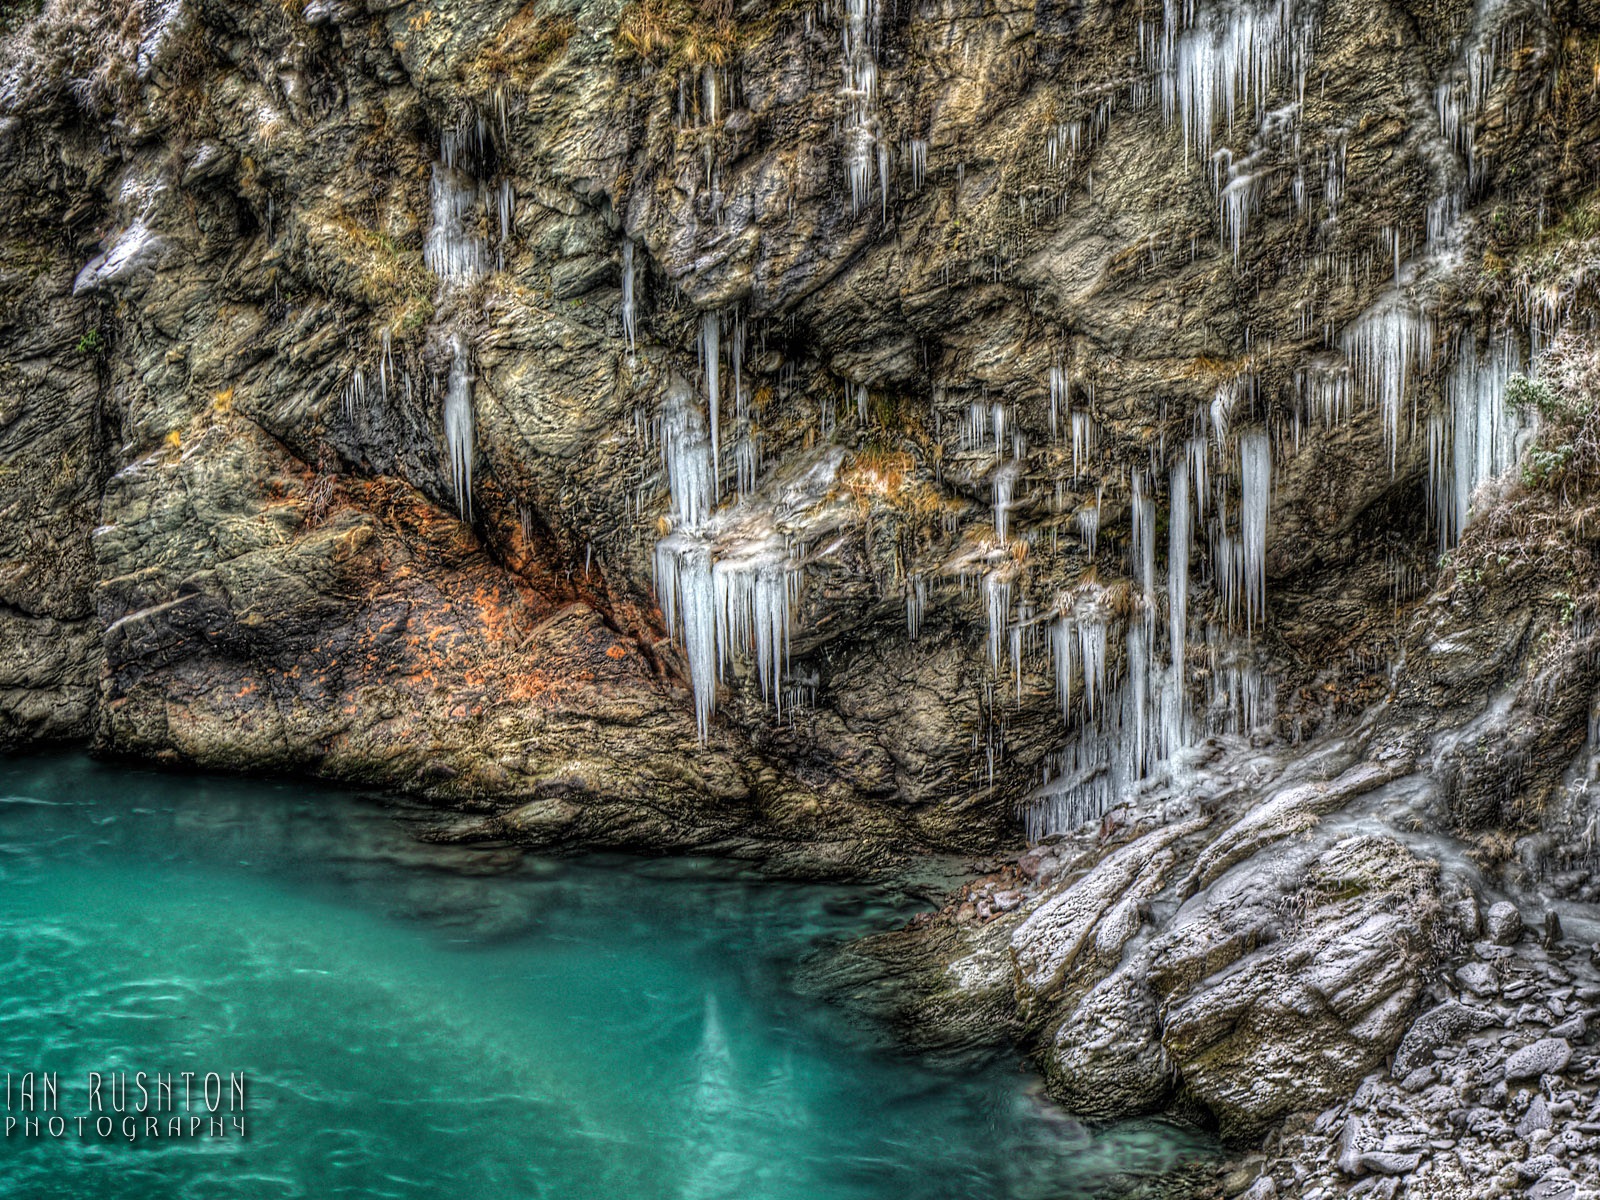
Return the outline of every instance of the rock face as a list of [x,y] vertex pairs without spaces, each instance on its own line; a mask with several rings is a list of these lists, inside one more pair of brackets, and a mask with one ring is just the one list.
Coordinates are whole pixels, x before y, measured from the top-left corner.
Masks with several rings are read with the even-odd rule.
[[[1204,733],[1309,732],[1345,717],[1381,688],[1395,610],[1424,590],[1435,551],[1416,513],[1428,440],[1399,419],[1461,372],[1502,380],[1479,339],[1435,336],[1459,312],[1508,317],[1497,276],[1457,270],[1465,256],[1504,261],[1579,194],[1594,99],[1566,86],[1586,17],[1444,9],[1289,3],[1241,42],[1234,9],[1173,16],[1153,41],[1136,6],[796,10],[769,3],[581,3],[48,4],[13,16],[5,52],[3,420],[0,730],[7,742],[91,734],[103,749],[175,761],[311,771],[486,807],[498,830],[541,841],[679,846],[819,845],[847,860],[888,844],[997,845],[1021,808],[1038,829],[1070,824]],[[1457,493],[1504,454],[1461,444]]]
[[[1246,836],[1257,814],[1288,795],[1351,794],[1352,779],[1372,789],[1380,777],[1358,766],[1320,784],[1289,779],[1273,801],[1225,801],[1207,813],[1136,816],[1105,845],[1093,831],[1056,845],[1059,869],[1034,872],[1043,885],[1003,875],[926,925],[871,941],[851,953],[905,966],[920,940],[929,979],[900,1018],[948,1040],[970,1031],[979,1008],[991,1031],[1008,1031],[1034,1046],[1052,1093],[1073,1111],[1108,1119],[1184,1106],[1210,1114],[1228,1140],[1248,1142],[1291,1113],[1318,1109],[1343,1098],[1401,1042],[1437,962],[1444,908],[1438,868],[1391,837],[1343,834],[1291,822],[1262,837],[1255,856],[1197,883],[1198,873]],[[1430,1034],[1413,1030],[1408,1053],[1415,1057]],[[1009,932],[1009,960],[995,954],[1001,931]],[[1019,903],[1004,909],[993,900],[1013,894]]]

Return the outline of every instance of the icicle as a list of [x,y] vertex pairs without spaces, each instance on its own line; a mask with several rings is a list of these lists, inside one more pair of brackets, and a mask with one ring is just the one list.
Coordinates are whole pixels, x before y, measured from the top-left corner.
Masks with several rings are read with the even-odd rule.
[[380,337],[381,350],[379,364],[380,399],[387,407],[389,380],[393,377],[392,344],[391,332],[387,326],[381,330]]
[[926,174],[928,142],[922,139],[912,139],[909,143],[909,159],[911,167],[913,180],[913,190],[918,191],[922,189]]
[[1160,45],[1146,44],[1146,58],[1153,61],[1160,74],[1163,108],[1168,121],[1181,125],[1186,159],[1192,150],[1203,159],[1209,155],[1212,138],[1219,122],[1230,132],[1239,108],[1251,108],[1259,121],[1269,93],[1292,73],[1297,96],[1302,90],[1315,32],[1314,9],[1289,0],[1227,0],[1201,8],[1191,1],[1167,0]]
[[622,248],[622,275],[621,320],[628,353],[633,354],[636,349],[635,247],[632,239],[625,239]]
[[1170,470],[1170,491],[1168,579],[1169,605],[1169,636],[1172,662],[1178,671],[1182,672],[1185,656],[1189,560],[1191,551],[1191,519],[1189,497],[1189,470],[1187,462],[1180,457]]
[[711,454],[703,423],[687,387],[676,380],[666,393],[661,416],[661,450],[666,467],[675,523],[686,529],[698,529],[710,516],[714,502],[714,484]]
[[709,428],[713,490],[714,496],[720,479],[719,449],[720,401],[721,318],[717,311],[708,311],[701,316],[699,345],[701,362],[704,375],[709,415]]
[[1083,674],[1086,716],[1091,719],[1099,715],[1106,688],[1108,630],[1105,619],[1086,618],[1076,622],[1078,658]]
[[1246,626],[1251,628],[1263,619],[1265,610],[1265,566],[1268,513],[1270,500],[1271,452],[1269,437],[1265,431],[1251,431],[1240,436],[1241,504],[1241,544]]
[[657,593],[669,631],[679,638],[689,666],[699,736],[702,744],[708,740],[710,718],[714,710],[717,674],[717,609],[709,545],[689,534],[673,534],[658,543],[654,554]]
[[471,519],[474,442],[473,384],[468,350],[464,336],[456,331],[450,338],[452,360],[443,407],[443,423],[446,439],[452,485],[460,515],[465,520]]
[[1147,610],[1153,607],[1154,568],[1154,502],[1144,495],[1143,471],[1134,471],[1132,482],[1132,497],[1130,506],[1132,554],[1135,578],[1141,588],[1143,600]]
[[909,639],[915,640],[919,638],[926,608],[928,595],[927,582],[920,573],[914,573],[908,579],[906,585],[907,627]]
[[1220,220],[1224,243],[1230,246],[1235,267],[1240,263],[1243,237],[1247,231],[1250,219],[1256,208],[1259,177],[1241,170],[1230,162],[1228,182],[1219,190],[1218,200]]
[[1063,722],[1069,721],[1072,694],[1071,681],[1074,667],[1075,627],[1068,617],[1060,616],[1052,626],[1051,639],[1054,675]]
[[1010,603],[1011,587],[1009,578],[996,570],[984,576],[984,587],[988,628],[987,646],[991,667],[999,669]]
[[1059,428],[1061,414],[1070,410],[1069,384],[1066,369],[1058,363],[1050,366],[1048,379],[1050,407],[1049,414],[1049,427],[1051,440],[1054,444],[1060,440]]
[[1455,369],[1445,380],[1446,417],[1444,422],[1430,421],[1430,468],[1442,549],[1454,545],[1469,521],[1473,494],[1482,484],[1503,474],[1516,462],[1531,432],[1531,414],[1522,414],[1505,402],[1509,377],[1521,369],[1521,358],[1516,346],[1508,340],[1493,348],[1486,362],[1480,363],[1471,335],[1465,336]]
[[1143,778],[1153,758],[1149,727],[1151,658],[1145,621],[1129,620],[1127,631],[1128,691],[1125,702],[1134,727],[1129,776],[1135,779]]
[[358,412],[365,409],[367,388],[365,376],[361,367],[357,366],[354,370],[352,377],[341,394],[343,416],[348,420],[354,419]]
[[997,537],[1003,543],[1007,540],[1008,518],[1013,502],[1013,496],[1020,468],[1016,462],[1010,462],[996,468],[992,476],[994,520]]
[[1081,508],[1075,516],[1080,538],[1090,559],[1095,554],[1100,514],[1098,506]]
[[842,49],[842,92],[845,108],[842,124],[845,163],[853,214],[858,214],[865,208],[870,195],[874,164],[886,175],[888,163],[878,157],[882,141],[877,109],[877,64],[875,47],[879,21],[879,0],[843,0]]
[[510,240],[515,218],[515,195],[512,183],[509,179],[502,179],[496,193],[500,229],[499,268],[504,269],[505,246]]
[[1091,465],[1098,441],[1098,427],[1092,416],[1088,412],[1075,411],[1070,414],[1072,437],[1073,469],[1074,478],[1079,478],[1083,467]]
[[1416,376],[1427,369],[1432,358],[1433,328],[1431,318],[1394,294],[1363,313],[1342,335],[1341,348],[1351,362],[1359,385],[1369,402],[1379,402],[1389,445],[1391,474],[1396,466],[1401,415],[1408,392]]
[[1190,439],[1187,444],[1188,463],[1191,475],[1191,485],[1195,500],[1197,514],[1203,524],[1206,514],[1206,505],[1209,494],[1209,482],[1207,448],[1203,430],[1200,436]]
[[433,222],[424,243],[424,261],[429,270],[447,283],[460,283],[476,278],[486,270],[487,256],[484,243],[471,226],[477,222],[479,203],[478,187],[472,177],[441,161],[434,166],[431,188]]
[[791,609],[796,596],[799,575],[790,568],[789,554],[781,539],[775,535],[758,540],[741,542],[724,549],[714,568],[719,670],[749,648],[753,648],[762,693],[781,713],[783,673],[787,662]]

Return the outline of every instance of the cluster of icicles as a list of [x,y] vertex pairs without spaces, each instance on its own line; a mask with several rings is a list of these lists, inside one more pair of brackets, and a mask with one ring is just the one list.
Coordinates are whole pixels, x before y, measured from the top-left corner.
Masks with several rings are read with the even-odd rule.
[[[973,400],[959,431],[962,453],[988,457],[994,539],[942,569],[979,601],[987,623],[987,653],[996,681],[1009,675],[1021,697],[1025,662],[1043,660],[1050,668],[1069,739],[1050,759],[1024,810],[1031,837],[1045,836],[1095,818],[1203,735],[1252,733],[1275,720],[1274,684],[1259,663],[1253,636],[1266,618],[1266,553],[1274,463],[1297,450],[1305,426],[1348,420],[1358,405],[1380,410],[1391,472],[1404,439],[1427,437],[1430,499],[1442,548],[1452,546],[1469,519],[1473,493],[1514,464],[1530,430],[1506,401],[1507,381],[1525,362],[1516,340],[1501,334],[1482,345],[1470,332],[1442,347],[1421,295],[1454,240],[1470,180],[1471,128],[1493,76],[1494,0],[1489,0],[1464,46],[1461,65],[1438,87],[1439,137],[1467,160],[1468,168],[1443,172],[1430,211],[1424,257],[1405,261],[1398,233],[1383,231],[1394,266],[1394,286],[1302,370],[1290,420],[1262,426],[1249,371],[1222,382],[1178,453],[1122,475],[1129,516],[1130,581],[1103,583],[1094,575],[1044,604],[1029,595],[1026,557],[1011,548],[1012,516],[1037,462],[1006,403]],[[659,436],[671,497],[671,527],[655,549],[658,595],[688,658],[701,737],[706,738],[719,682],[737,657],[753,655],[764,696],[781,707],[791,622],[802,577],[794,550],[767,514],[746,503],[762,464],[750,437],[736,439],[733,502],[723,506],[724,347],[734,376],[735,429],[746,419],[742,378],[743,323],[707,312],[700,327],[700,397],[683,385],[672,388],[659,416]],[[1190,152],[1209,159],[1223,235],[1237,262],[1257,201],[1266,147],[1290,138],[1299,105],[1269,111],[1267,97],[1287,82],[1300,100],[1316,28],[1313,0],[1238,0],[1207,6],[1171,3],[1145,45],[1156,96]],[[887,204],[887,149],[876,107],[877,4],[870,0],[845,0],[842,29],[847,181],[854,210],[865,208],[875,168]],[[1095,464],[1101,436],[1090,393],[1075,400],[1067,369],[1057,361],[1048,378],[1050,442],[1069,451],[1074,491]],[[1050,162],[1069,162],[1103,133],[1109,109],[1101,106],[1086,122],[1065,122],[1049,133]],[[1345,135],[1334,130],[1321,172],[1324,214],[1335,219],[1344,193]],[[1103,481],[1071,520],[1091,561],[1102,533]],[[904,580],[907,633],[919,637],[933,593],[926,573]],[[634,247],[623,248],[623,327],[629,353],[636,343]],[[1218,129],[1231,130],[1249,114],[1260,132],[1249,154],[1212,148]],[[1190,622],[1196,537],[1207,547],[1201,583],[1215,596],[1203,618]],[[1442,412],[1421,412],[1422,383],[1447,353]],[[920,140],[906,146],[920,187],[928,148]],[[1158,511],[1165,504],[1165,575],[1159,574]],[[1298,174],[1292,194],[1304,210],[1310,191]],[[1529,337],[1535,354],[1545,330],[1535,321]],[[851,384],[863,411],[868,387]]]
[[[1525,361],[1515,340],[1501,336],[1482,346],[1469,335],[1444,348],[1418,294],[1435,266],[1430,258],[1404,263],[1394,236],[1394,288],[1329,342],[1329,351],[1302,370],[1292,427],[1271,432],[1259,422],[1249,373],[1224,381],[1176,454],[1122,475],[1129,516],[1130,581],[1107,583],[1092,575],[1062,595],[1031,597],[1024,556],[1012,553],[1013,516],[1038,462],[1007,403],[973,401],[959,434],[963,453],[988,458],[994,535],[977,560],[944,565],[983,606],[991,668],[1022,691],[1025,661],[1048,663],[1068,734],[1025,809],[1030,836],[1040,837],[1093,819],[1203,735],[1255,731],[1274,720],[1273,683],[1257,662],[1253,636],[1266,614],[1266,553],[1274,463],[1297,448],[1303,425],[1346,420],[1358,404],[1380,408],[1393,470],[1402,438],[1427,437],[1430,497],[1442,547],[1452,545],[1469,519],[1473,492],[1514,463],[1528,432],[1505,398],[1507,380]],[[798,549],[754,496],[765,463],[744,374],[746,323],[736,311],[700,316],[698,384],[670,386],[655,424],[670,497],[669,526],[654,550],[656,586],[667,621],[688,662],[700,738],[708,739],[719,684],[739,660],[753,660],[762,696],[781,710],[788,701],[788,651],[803,576]],[[1161,28],[1145,39],[1153,90],[1188,151],[1210,160],[1223,235],[1238,259],[1257,201],[1261,149],[1237,156],[1212,141],[1251,111],[1267,145],[1288,116],[1266,109],[1267,95],[1287,82],[1301,95],[1316,26],[1310,0],[1235,0],[1206,7],[1168,3]],[[491,130],[475,115],[441,137],[424,259],[446,289],[463,287],[491,269],[493,232],[501,266],[516,204],[509,181],[483,181]],[[878,0],[844,0],[841,25],[846,175],[854,210],[868,206],[874,175],[887,213],[890,156],[877,104]],[[1437,88],[1440,135],[1469,165],[1444,179],[1430,211],[1428,252],[1450,245],[1469,184],[1473,122],[1493,79],[1493,9],[1485,7],[1454,72]],[[472,350],[460,329],[444,335],[450,363],[442,399],[445,461],[460,513],[471,517],[474,428]],[[1101,433],[1091,397],[1059,361],[1049,374],[1049,437],[1064,471],[1069,447],[1073,489],[1095,469]],[[1104,131],[1109,108],[1099,107],[1085,122],[1064,122],[1048,137],[1051,163],[1072,161]],[[627,354],[639,344],[637,246],[622,244],[622,329]],[[1103,481],[1071,520],[1091,561],[1102,534]],[[930,578],[917,573],[905,581],[907,633],[919,637],[933,596]],[[1326,215],[1335,217],[1344,189],[1344,141],[1335,138],[1322,169]],[[1421,379],[1450,353],[1442,412],[1421,413]],[[376,374],[378,395],[412,388],[409,373],[397,380],[386,334]],[[918,188],[927,169],[927,142],[913,139],[902,146]],[[359,369],[344,392],[347,413],[366,403],[370,384]],[[1191,586],[1209,586],[1216,602],[1191,622]],[[1204,577],[1194,578],[1195,542],[1205,546]],[[1553,330],[1534,322],[1531,355]],[[1158,514],[1164,504],[1167,536],[1158,546]],[[856,402],[865,409],[867,385],[855,383]],[[828,405],[821,435],[833,433]]]
[[[997,462],[994,472],[997,546],[978,560],[961,563],[964,591],[970,579],[981,595],[988,628],[988,656],[995,675],[1009,674],[1019,701],[1024,690],[1024,664],[1044,652],[1070,740],[1047,760],[1043,783],[1030,794],[1025,814],[1031,836],[1041,836],[1092,819],[1195,739],[1196,733],[1249,733],[1273,718],[1272,686],[1255,661],[1251,633],[1264,621],[1267,536],[1274,454],[1265,428],[1234,428],[1248,394],[1247,381],[1233,380],[1220,389],[1214,404],[1196,414],[1194,432],[1168,465],[1156,462],[1127,474],[1131,581],[1106,584],[1093,575],[1036,609],[1027,592],[1026,555],[1015,555],[1006,541],[1005,507],[1014,501],[1023,441],[1011,434],[1012,460],[1002,457],[1009,416],[1003,403],[986,406]],[[1086,403],[1074,404],[1066,370],[1051,368],[1051,427],[1072,429],[1072,485],[1094,464],[1096,423]],[[1192,631],[1190,597],[1195,532],[1204,535],[1216,609]],[[1072,517],[1085,551],[1092,561],[1101,529],[1104,484]],[[921,588],[908,593],[908,628],[919,626],[928,599]],[[984,449],[976,403],[963,436],[964,449]],[[1203,708],[1195,710],[1192,685],[1198,665],[1211,687]],[[1161,483],[1165,483],[1166,546],[1157,545]],[[1165,581],[1156,568],[1164,550]]]
[[[719,683],[738,657],[754,657],[762,695],[782,712],[792,612],[800,591],[801,573],[794,548],[769,514],[739,502],[754,486],[760,467],[760,443],[754,432],[743,369],[745,326],[742,318],[713,311],[702,314],[699,330],[701,402],[681,380],[669,387],[659,418],[657,432],[671,499],[669,532],[657,542],[654,557],[656,588],[669,629],[679,638],[689,669],[700,739],[707,740]],[[733,404],[735,499],[723,506],[724,482],[723,407],[725,380],[731,385]],[[634,290],[632,247],[625,248],[624,292],[631,305]]]
[[[443,130],[431,180],[431,223],[424,242],[424,262],[446,292],[466,287],[495,267],[501,268],[514,223],[515,197],[509,178],[490,184],[478,177],[490,158],[493,132],[485,115],[471,111],[457,126]],[[449,363],[442,390],[440,415],[444,438],[443,462],[458,512],[465,521],[472,518],[475,447],[474,378],[471,350],[465,333],[457,327],[442,334]],[[389,329],[383,329],[376,372],[376,399],[386,407],[392,387],[410,403],[414,385],[408,368],[396,370]],[[347,420],[354,421],[365,410],[372,392],[367,372],[358,366],[342,393],[342,409]],[[496,97],[503,137],[506,118],[503,98]]]

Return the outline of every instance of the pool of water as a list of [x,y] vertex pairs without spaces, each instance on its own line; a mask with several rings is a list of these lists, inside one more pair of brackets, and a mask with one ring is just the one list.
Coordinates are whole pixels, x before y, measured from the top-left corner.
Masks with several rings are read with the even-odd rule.
[[[403,810],[310,784],[153,773],[68,755],[0,760],[0,1070],[10,1074],[7,1115],[19,1119],[0,1147],[0,1195],[14,1197],[391,1197],[796,1200],[1091,1196],[1120,1174],[1163,1170],[1206,1153],[1199,1140],[1157,1123],[1091,1132],[1051,1111],[1015,1062],[947,1068],[892,1053],[792,985],[797,964],[824,943],[902,922],[917,903],[898,888],[777,883],[708,860],[550,859],[503,848],[430,845],[412,836]],[[131,1141],[111,1083],[127,1072],[129,1112],[140,1104],[132,1073],[173,1073],[181,1137],[167,1112],[137,1116]],[[206,1072],[245,1074],[242,1120],[214,1135],[199,1086]],[[59,1104],[54,1114],[20,1110],[23,1072],[55,1072]],[[87,1103],[90,1071],[103,1075],[99,1112]],[[182,1071],[197,1073],[190,1108],[183,1107]],[[48,1116],[60,1115],[67,1132],[50,1137]],[[47,1118],[29,1137],[28,1116]]]

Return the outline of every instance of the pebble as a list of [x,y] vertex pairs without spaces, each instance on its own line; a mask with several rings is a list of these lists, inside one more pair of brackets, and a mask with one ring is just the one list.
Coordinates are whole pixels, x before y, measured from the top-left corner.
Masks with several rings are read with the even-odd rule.
[[1400,1085],[1403,1090],[1414,1093],[1419,1092],[1433,1083],[1436,1077],[1436,1072],[1433,1066],[1422,1066],[1412,1071],[1401,1081]]
[[1457,970],[1455,974],[1458,981],[1464,989],[1478,996],[1491,996],[1497,994],[1500,990],[1498,978],[1492,966],[1483,962],[1470,962]]
[[1415,1170],[1424,1156],[1418,1152],[1405,1153],[1382,1151],[1370,1151],[1359,1154],[1358,1164],[1361,1168],[1384,1175],[1405,1175]]
[[1517,1051],[1506,1060],[1504,1074],[1505,1079],[1510,1080],[1534,1078],[1564,1070],[1572,1058],[1572,1048],[1565,1038],[1549,1037],[1539,1040]]
[[1529,1106],[1528,1110],[1516,1125],[1515,1130],[1518,1136],[1526,1140],[1536,1131],[1544,1130],[1548,1131],[1551,1127],[1551,1119],[1545,1099],[1542,1095],[1537,1095]]
[[1580,1013],[1555,1026],[1551,1030],[1551,1036],[1562,1038],[1572,1041],[1582,1041],[1587,1033],[1587,1023]]
[[1524,1182],[1530,1182],[1541,1179],[1550,1172],[1554,1170],[1558,1165],[1553,1157],[1548,1155],[1537,1155],[1523,1162],[1515,1164],[1515,1170],[1519,1178]]
[[1429,1010],[1418,1017],[1404,1036],[1395,1054],[1393,1069],[1396,1076],[1402,1077],[1427,1064],[1428,1058],[1441,1059],[1454,1057],[1457,1052],[1449,1043],[1464,1033],[1482,1029],[1493,1023],[1494,1018],[1482,1008],[1450,1001]]
[[1364,1139],[1364,1127],[1359,1117],[1352,1115],[1346,1119],[1338,1140],[1337,1166],[1345,1174],[1354,1176],[1361,1173],[1362,1168],[1359,1144]]
[[1576,1195],[1576,1183],[1570,1179],[1542,1179],[1527,1190],[1528,1200],[1572,1200]]

